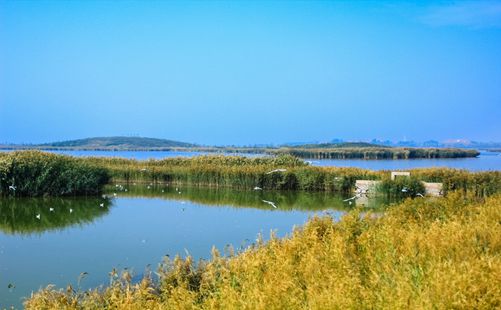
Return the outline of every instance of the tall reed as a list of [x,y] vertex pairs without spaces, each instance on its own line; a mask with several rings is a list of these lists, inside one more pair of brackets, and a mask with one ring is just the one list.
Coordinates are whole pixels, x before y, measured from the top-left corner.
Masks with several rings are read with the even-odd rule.
[[37,151],[18,151],[9,153],[0,153],[0,196],[62,196],[85,195],[94,195],[98,194],[109,180],[109,175],[105,168],[97,166],[86,160],[72,157]]

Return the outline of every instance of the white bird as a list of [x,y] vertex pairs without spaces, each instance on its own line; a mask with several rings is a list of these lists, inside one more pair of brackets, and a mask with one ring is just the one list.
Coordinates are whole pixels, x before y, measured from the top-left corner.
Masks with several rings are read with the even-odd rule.
[[102,203],[101,202],[100,207],[104,207],[104,203]]
[[424,198],[424,195],[420,193],[416,193],[416,195],[421,197]]
[[271,174],[277,172],[284,172],[288,170],[285,169],[277,169],[270,171],[265,174]]
[[350,198],[342,200],[345,202],[349,201],[352,202],[350,201],[355,199],[360,195],[358,194]]
[[9,188],[9,190],[11,190],[15,191],[16,189],[17,188],[13,185],[10,185]]
[[401,191],[405,193],[409,191],[408,190],[405,186]]
[[177,186],[175,190],[176,190],[177,193],[178,190]]
[[73,211],[73,209],[70,208],[69,211],[71,214]]
[[129,190],[125,189],[125,193],[126,192]]
[[55,211],[54,210],[54,208],[50,207],[49,210],[51,212]]
[[113,193],[114,197],[116,197],[118,195],[115,193]]
[[265,200],[261,200],[264,202],[271,205],[273,208],[277,208],[277,207],[274,202],[269,201]]
[[160,191],[163,193],[164,193],[164,190]]
[[178,194],[181,194],[181,191],[179,191]]
[[254,190],[261,190],[263,189],[257,186],[252,189]]
[[37,213],[36,218],[40,220],[41,216],[42,215],[38,214]]
[[148,184],[147,189],[150,189],[150,186]]

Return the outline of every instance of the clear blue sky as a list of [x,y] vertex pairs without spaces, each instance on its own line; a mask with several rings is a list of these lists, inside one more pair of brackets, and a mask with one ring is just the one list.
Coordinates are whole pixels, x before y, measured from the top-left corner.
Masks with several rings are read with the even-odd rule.
[[0,142],[44,142],[96,136],[135,135],[164,138],[207,144],[244,144],[343,139],[412,139],[416,140],[460,138],[487,141],[501,141],[501,1],[405,3],[401,2],[218,2],[26,1],[0,1]]

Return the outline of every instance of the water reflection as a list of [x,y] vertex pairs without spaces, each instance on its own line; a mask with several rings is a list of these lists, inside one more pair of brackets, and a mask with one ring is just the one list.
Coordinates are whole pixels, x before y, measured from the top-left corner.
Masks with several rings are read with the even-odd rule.
[[92,222],[97,218],[101,217],[108,213],[111,206],[111,201],[107,199],[89,198],[5,198],[0,200],[0,230],[6,234],[15,234],[26,235],[40,233],[53,230],[61,230],[67,227],[78,225],[84,225]]
[[[325,193],[261,191],[239,191],[227,189],[188,188],[184,187],[139,185],[108,186],[105,193],[108,198],[72,198],[0,199],[0,308],[14,306],[20,308],[22,298],[50,283],[64,288],[69,282],[76,287],[79,275],[83,272],[89,273],[81,283],[83,289],[108,284],[108,272],[115,268],[128,268],[140,274],[149,263],[152,267],[160,262],[163,256],[190,253],[195,260],[209,258],[213,246],[223,251],[229,243],[237,249],[245,248],[261,233],[266,239],[272,229],[280,238],[291,232],[294,226],[301,225],[313,214],[327,210],[336,220],[359,202],[350,204],[343,201],[346,197]],[[370,204],[376,206],[385,202],[379,199],[369,199]],[[276,209],[262,200],[275,202]]]
[[[114,202],[114,197],[148,198],[176,200],[182,203],[188,202],[208,206],[224,206],[238,208],[249,208],[273,211],[320,211],[325,210],[348,211],[357,205],[372,208],[379,208],[390,203],[386,197],[378,197],[359,199],[352,204],[343,200],[347,197],[330,193],[317,192],[315,193],[301,192],[275,191],[246,191],[230,189],[220,189],[210,188],[143,185],[138,184],[119,187],[109,185],[106,189],[106,198],[10,198],[0,199],[0,230],[6,234],[18,234],[22,235],[37,234],[53,230],[61,230],[72,226],[89,224],[108,213]],[[272,206],[269,202],[273,202]]]
[[[112,197],[114,193],[119,196],[126,197],[160,198],[172,200],[184,200],[209,206],[229,206],[239,208],[250,208],[266,210],[289,211],[295,210],[302,211],[318,211],[330,209],[330,210],[347,211],[356,206],[361,206],[371,208],[380,208],[392,202],[386,197],[363,197],[363,199],[357,199],[353,205],[344,200],[350,196],[323,192],[276,191],[248,191],[223,188],[181,187],[173,185],[155,185],[129,184],[121,190],[116,190],[116,186],[111,186],[107,187],[108,194]],[[268,202],[273,202],[276,207],[271,206]]]

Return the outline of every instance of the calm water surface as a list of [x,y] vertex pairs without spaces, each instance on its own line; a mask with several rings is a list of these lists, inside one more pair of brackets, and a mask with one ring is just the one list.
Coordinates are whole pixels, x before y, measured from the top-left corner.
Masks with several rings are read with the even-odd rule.
[[[278,237],[291,232],[294,226],[303,224],[313,214],[329,211],[336,220],[351,207],[342,201],[344,197],[321,193],[303,193],[215,190],[189,188],[130,186],[122,190],[110,185],[106,194],[112,198],[64,199],[57,198],[45,199],[0,199],[0,308],[12,306],[21,307],[22,298],[48,284],[64,287],[71,282],[76,288],[79,275],[83,272],[89,273],[80,283],[83,289],[108,283],[107,274],[114,268],[132,268],[135,274],[141,275],[149,263],[154,270],[165,255],[174,256],[178,254],[185,256],[187,252],[195,258],[209,258],[213,245],[222,251],[230,243],[237,249],[247,247],[255,241],[260,232],[266,240],[271,230],[276,230]],[[370,204],[376,207],[386,202],[371,199]],[[261,200],[273,201],[279,207],[275,209]]]

